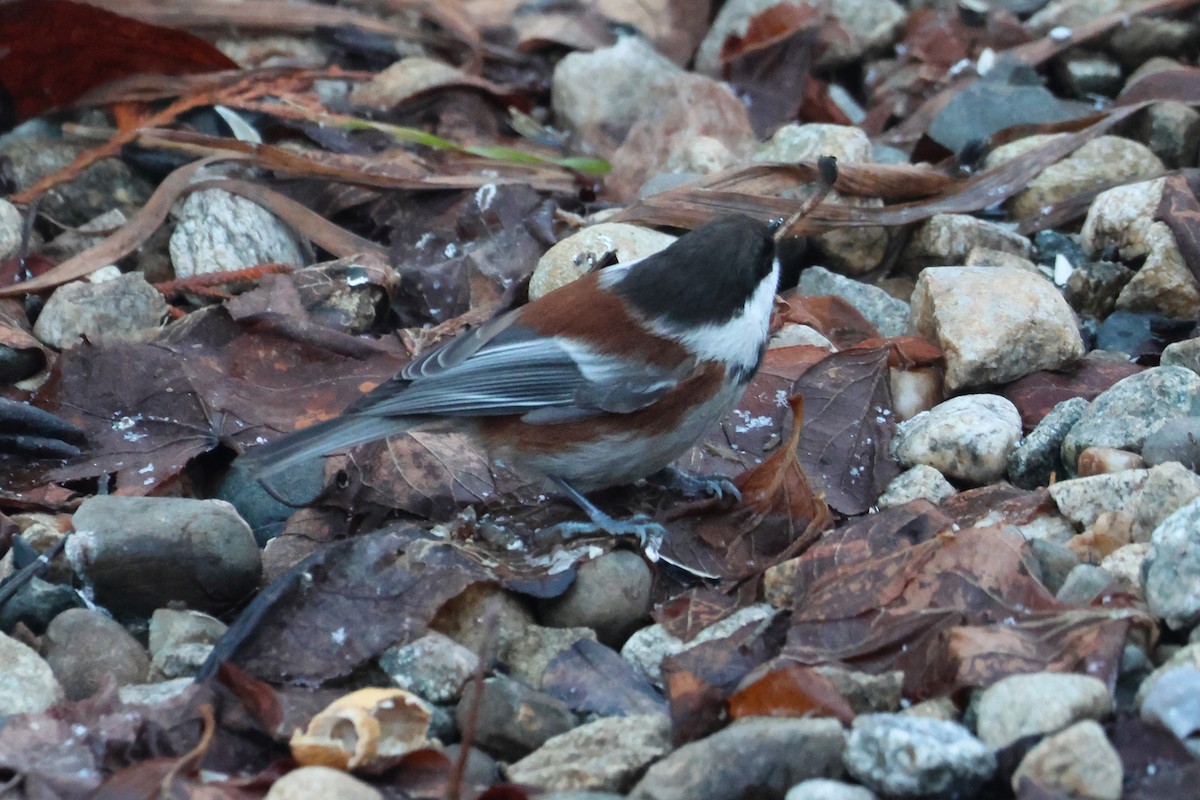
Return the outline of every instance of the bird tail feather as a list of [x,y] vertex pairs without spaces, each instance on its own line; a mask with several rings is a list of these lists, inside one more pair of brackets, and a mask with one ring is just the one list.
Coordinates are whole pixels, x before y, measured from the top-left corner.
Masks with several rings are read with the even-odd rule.
[[307,460],[387,436],[400,433],[416,424],[417,420],[403,417],[386,417],[366,415],[348,415],[320,422],[264,445],[256,446],[241,457],[242,466],[261,480]]

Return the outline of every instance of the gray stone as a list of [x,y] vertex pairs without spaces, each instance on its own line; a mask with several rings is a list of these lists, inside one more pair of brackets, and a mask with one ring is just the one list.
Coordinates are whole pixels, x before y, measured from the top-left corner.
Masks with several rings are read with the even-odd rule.
[[206,660],[214,645],[226,631],[227,626],[212,616],[194,611],[167,609],[156,609],[151,617],[149,627],[149,647],[152,663],[152,675],[170,679],[194,675]]
[[867,788],[835,780],[817,778],[803,781],[789,789],[783,800],[877,800],[877,796]]
[[911,301],[914,331],[937,343],[946,354],[946,383],[951,392],[970,386],[1004,383],[1042,369],[1056,369],[1072,363],[1085,353],[1073,312],[1054,285],[1037,274],[1006,267],[932,267],[921,271]]
[[1139,688],[1136,697],[1136,702],[1139,707],[1143,706],[1147,699],[1163,678],[1174,670],[1185,669],[1200,670],[1200,642],[1192,642],[1179,648],[1145,679]]
[[660,53],[641,36],[620,36],[613,46],[588,52],[580,51],[571,52],[558,61],[551,81],[551,107],[560,124],[574,131],[582,131],[590,127],[608,126],[621,138],[646,106],[653,88],[681,70],[677,65]]
[[1057,72],[1066,90],[1074,97],[1083,99],[1096,95],[1107,97],[1115,97],[1123,87],[1124,77],[1120,65],[1115,61],[1100,53],[1081,51],[1069,51],[1056,60]]
[[622,792],[628,790],[648,765],[671,750],[671,723],[665,715],[651,714],[601,718],[549,739],[537,750],[506,769],[509,781],[550,791],[585,790]]
[[1140,452],[1146,437],[1166,420],[1189,414],[1193,404],[1200,393],[1200,376],[1182,367],[1155,367],[1122,379],[1098,396],[1064,439],[1061,457],[1068,470],[1074,470],[1080,453],[1088,446],[1105,446]]
[[42,250],[45,255],[59,261],[66,260],[103,241],[105,232],[119,228],[127,223],[128,219],[119,209],[113,208],[76,228],[64,231],[46,244]]
[[1105,684],[1097,678],[1075,674],[1042,672],[1010,676],[999,681],[981,692],[975,705],[977,735],[988,747],[1001,748],[1024,736],[1056,730],[1083,719],[1100,719],[1112,711],[1112,699]]
[[93,341],[105,338],[130,339],[150,335],[159,327],[167,313],[167,303],[163,296],[138,273],[130,273],[97,283],[77,281],[60,286],[50,297],[34,325],[33,331],[39,340],[59,350],[76,346],[84,336]]
[[555,628],[529,624],[501,651],[501,657],[506,663],[511,676],[536,688],[540,688],[544,672],[551,661],[583,639],[596,640],[596,632],[589,628]]
[[17,254],[21,244],[24,226],[21,212],[7,200],[0,199],[0,260],[10,258]]
[[896,476],[889,484],[876,501],[876,505],[881,508],[887,508],[900,506],[919,498],[927,499],[935,504],[948,497],[954,496],[958,492],[936,468],[922,464],[917,464]]
[[4,634],[0,634],[0,717],[26,713],[38,714],[64,698],[64,692],[50,665],[29,646]]
[[1113,312],[1116,307],[1120,294],[1135,275],[1135,271],[1121,263],[1108,261],[1086,261],[1075,265],[1067,279],[1064,295],[1070,304],[1081,317],[1105,318]]
[[1143,590],[1151,612],[1173,629],[1188,630],[1200,623],[1200,499],[1196,499],[1171,514],[1155,529],[1151,537],[1151,549],[1146,561]]
[[1145,482],[1148,474],[1148,470],[1127,470],[1122,472],[1089,476],[1059,481],[1049,487],[1049,492],[1060,512],[1082,530],[1093,526],[1101,514],[1125,510],[1128,501],[1139,491]]
[[876,674],[872,674],[836,665],[821,665],[813,668],[821,675],[831,681],[856,714],[898,711],[901,705],[904,674],[898,670]]
[[1200,417],[1186,416],[1167,420],[1146,436],[1142,449],[1142,455],[1146,463],[1151,466],[1170,462],[1177,462],[1188,469],[1194,471],[1200,468]]
[[578,567],[576,580],[563,595],[541,605],[540,618],[546,626],[568,628],[577,627],[593,629],[599,641],[618,648],[634,629],[646,620],[651,604],[652,572],[641,554],[628,550],[615,550]]
[[1121,591],[1137,596],[1141,595],[1142,574],[1146,559],[1149,557],[1151,546],[1148,542],[1134,542],[1117,548],[1104,557],[1100,563],[1100,567],[1110,574],[1116,581]]
[[1170,730],[1183,742],[1200,730],[1200,670],[1193,667],[1173,667],[1159,674],[1151,688],[1146,693],[1141,703],[1141,714],[1143,719],[1158,723]]
[[829,271],[819,266],[812,266],[802,272],[798,288],[805,295],[830,295],[839,297],[848,302],[874,325],[884,337],[902,336],[907,332],[911,316],[907,303],[892,296],[882,289]]
[[18,622],[24,625],[36,635],[41,635],[55,616],[70,608],[80,608],[86,605],[79,593],[69,586],[45,581],[35,577],[19,588],[0,608],[0,631],[12,631]]
[[780,127],[752,158],[756,162],[796,163],[808,160],[815,160],[823,156],[831,156],[842,162],[870,162],[872,153],[870,139],[862,129],[852,126],[817,123],[802,124],[793,122]]
[[631,636],[621,650],[621,655],[653,683],[658,686],[662,685],[661,663],[666,657],[680,653],[704,642],[729,636],[747,624],[756,623],[764,627],[778,613],[778,609],[764,603],[745,607],[716,623],[707,627],[686,643],[669,633],[660,624],[651,625],[636,632]]
[[[481,583],[473,585],[445,604],[430,624],[430,628],[448,636],[478,655],[485,654],[486,648],[494,648],[501,658],[505,658],[514,641],[523,636],[527,627],[535,624],[532,613],[510,593],[492,584]],[[484,625],[483,621],[493,615],[494,624]],[[490,651],[483,657],[492,658]]]
[[889,796],[946,796],[969,797],[996,771],[996,759],[992,752],[966,729],[957,723],[897,714],[867,714],[856,718],[846,743],[844,762],[850,774],[876,792]]
[[1057,593],[1073,569],[1080,564],[1079,559],[1073,551],[1061,544],[1045,540],[1036,539],[1029,542],[1032,551],[1038,562],[1041,574],[1041,582],[1051,593]]
[[145,650],[130,633],[114,620],[98,612],[85,609],[71,609],[62,613],[52,621],[42,641],[43,657],[50,666],[69,700],[80,700],[91,696],[101,688],[106,677],[111,677],[119,685],[144,682],[149,671],[150,659]]
[[578,720],[564,702],[548,694],[538,691],[506,676],[497,675],[483,681],[476,716],[471,720],[476,691],[474,684],[468,686],[456,708],[455,715],[460,731],[473,724],[475,732],[475,744],[484,751],[506,761],[515,761],[538,749],[552,738],[576,727]]
[[1011,401],[997,395],[978,394],[955,397],[900,424],[893,445],[894,455],[906,466],[924,464],[938,470],[949,478],[979,485],[989,483],[1004,477],[1008,456],[1021,434],[1020,415]]
[[1065,469],[1061,460],[1061,446],[1071,428],[1077,423],[1087,409],[1089,402],[1083,398],[1076,397],[1057,403],[1024,439],[1019,442],[1010,454],[1007,466],[1007,473],[1010,481],[1019,488],[1032,489],[1050,485],[1052,476],[1058,480],[1065,476]]
[[179,209],[177,221],[169,242],[171,260],[178,278],[185,279],[196,275],[240,270],[266,263],[280,263],[297,268],[304,265],[304,259],[293,232],[262,206],[220,189],[209,189],[190,194]]
[[1170,343],[1162,352],[1160,360],[1160,366],[1179,366],[1200,374],[1200,337]]
[[1031,247],[1029,240],[1007,227],[966,214],[936,214],[916,228],[901,257],[902,262],[917,270],[927,267],[938,267],[964,264],[970,252],[977,248],[984,248],[1026,258],[1030,255]]
[[109,495],[88,497],[72,517],[75,533],[67,540],[66,553],[77,574],[94,589],[96,601],[120,616],[148,616],[155,610],[178,602],[194,610],[221,612],[246,599],[257,587],[262,568],[260,554],[250,529],[229,504],[222,501]]
[[384,651],[379,658],[380,668],[386,672],[396,686],[414,693],[431,703],[456,702],[466,684],[478,669],[479,659],[476,654],[443,634],[432,631],[417,639],[404,645],[391,647]]
[[684,745],[653,765],[628,796],[630,800],[724,800],[742,797],[782,797],[790,787],[803,780],[816,777],[839,777],[843,772],[841,760],[844,738],[841,725],[833,719],[796,719],[752,717],[736,722],[704,739]]
[[1114,591],[1117,587],[1112,575],[1101,567],[1088,564],[1079,564],[1068,575],[1056,594],[1056,599],[1064,604],[1086,606],[1104,593]]
[[1168,169],[1192,167],[1197,161],[1197,151],[1200,146],[1200,114],[1187,105],[1174,101],[1165,101],[1152,104],[1135,121],[1131,132],[1132,136],[1146,145],[1161,159]]
[[[144,205],[154,189],[148,181],[135,175],[125,162],[117,158],[106,158],[90,165],[71,181],[59,184],[48,190],[39,200],[39,212],[62,224],[77,227],[115,207],[130,216]],[[71,139],[49,134],[6,137],[0,147],[0,155],[9,157],[18,189],[28,189],[41,179],[70,165],[81,153],[94,147],[96,142]]]
[[1149,542],[1153,532],[1164,519],[1200,495],[1200,476],[1176,462],[1168,462],[1152,467],[1147,471],[1146,479],[1137,495],[1130,499],[1127,509],[1134,519],[1132,534],[1134,542]]

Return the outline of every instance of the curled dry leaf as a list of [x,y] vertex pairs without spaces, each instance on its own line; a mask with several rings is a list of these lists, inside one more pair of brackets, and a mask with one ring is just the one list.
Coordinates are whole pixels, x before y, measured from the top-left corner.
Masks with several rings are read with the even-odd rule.
[[822,716],[834,717],[845,725],[852,723],[855,714],[845,697],[841,694],[831,680],[811,668],[788,663],[774,667],[740,687],[729,699],[730,716],[734,719],[753,716],[795,717]]
[[381,762],[398,757],[427,745],[431,712],[419,697],[402,689],[370,687],[358,690],[337,700],[313,717],[305,731],[296,731],[290,739],[291,754],[302,766],[324,766],[345,770],[379,766]]

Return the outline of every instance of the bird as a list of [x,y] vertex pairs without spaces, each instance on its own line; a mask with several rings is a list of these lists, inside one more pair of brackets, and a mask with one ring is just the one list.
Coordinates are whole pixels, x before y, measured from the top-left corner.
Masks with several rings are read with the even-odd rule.
[[[630,534],[643,541],[666,532],[643,516],[614,520],[586,499],[585,492],[632,483],[662,471],[732,411],[764,358],[780,268],[770,225],[742,215],[730,215],[703,224],[652,255],[599,269],[483,324],[417,357],[390,379],[371,389],[337,416],[246,451],[242,464],[265,485],[271,475],[307,460],[409,430],[470,432],[496,461],[538,473],[559,486],[589,516],[589,523],[567,524],[558,532],[568,537],[589,530],[620,536]],[[729,481],[692,480],[676,472],[683,486],[703,486],[717,495]]]

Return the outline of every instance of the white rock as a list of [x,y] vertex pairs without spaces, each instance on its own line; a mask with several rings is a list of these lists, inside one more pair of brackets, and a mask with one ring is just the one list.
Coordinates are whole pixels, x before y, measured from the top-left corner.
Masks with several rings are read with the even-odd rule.
[[953,398],[900,424],[893,445],[894,454],[906,466],[921,464],[934,468],[949,478],[975,484],[984,484],[999,480],[1004,476],[1010,451],[1014,448],[1021,435],[1020,414],[1010,400],[996,395],[978,394]]
[[951,392],[966,387],[1007,382],[1039,370],[1063,367],[1085,354],[1073,311],[1055,287],[1041,276],[1009,267],[942,267],[924,269],[918,278],[911,301],[914,331],[937,343],[945,351],[947,364],[946,383]]

